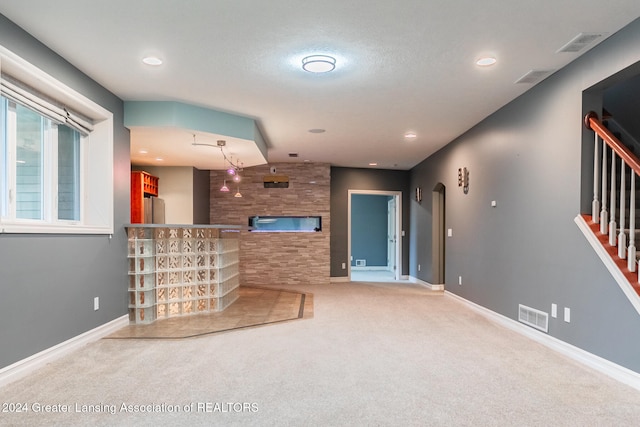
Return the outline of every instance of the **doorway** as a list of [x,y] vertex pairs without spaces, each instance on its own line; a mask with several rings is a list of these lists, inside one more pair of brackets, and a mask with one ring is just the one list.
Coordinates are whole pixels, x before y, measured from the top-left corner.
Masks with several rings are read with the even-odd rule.
[[432,269],[433,273],[432,284],[445,284],[445,205],[445,187],[442,183],[438,183],[434,188],[432,192]]
[[[376,281],[392,281],[401,280],[402,269],[401,264],[402,255],[401,234],[402,226],[401,222],[402,191],[348,190],[348,280],[352,281],[352,271],[356,272],[357,280]],[[368,199],[372,207],[363,211],[362,204]]]

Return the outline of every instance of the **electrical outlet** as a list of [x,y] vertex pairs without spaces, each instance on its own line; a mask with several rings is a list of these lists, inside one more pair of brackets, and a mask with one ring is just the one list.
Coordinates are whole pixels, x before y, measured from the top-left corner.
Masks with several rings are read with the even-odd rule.
[[459,276],[458,280],[458,284],[461,285],[462,285],[462,276]]
[[346,263],[343,262],[342,265],[342,269],[346,269]]
[[551,314],[552,318],[557,318],[557,304],[553,303],[552,302],[551,309]]
[[568,323],[570,322],[570,308],[566,307],[564,309],[564,321]]
[[99,297],[95,297],[94,300],[94,311],[100,310],[99,309]]

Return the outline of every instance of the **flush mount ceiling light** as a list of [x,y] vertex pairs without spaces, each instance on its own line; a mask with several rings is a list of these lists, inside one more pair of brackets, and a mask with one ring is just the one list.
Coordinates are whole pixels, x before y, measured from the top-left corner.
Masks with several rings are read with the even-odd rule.
[[408,132],[403,136],[407,139],[413,139],[417,138],[417,134],[413,132]]
[[336,63],[336,59],[330,56],[326,55],[312,55],[306,57],[302,59],[302,67],[305,71],[315,73],[324,73],[329,72],[335,69]]
[[498,60],[494,57],[481,57],[476,61],[476,65],[483,67],[486,67],[494,65],[497,61]]
[[162,65],[163,61],[159,57],[155,56],[147,56],[142,59],[142,62],[146,64],[147,65],[153,66],[157,66]]

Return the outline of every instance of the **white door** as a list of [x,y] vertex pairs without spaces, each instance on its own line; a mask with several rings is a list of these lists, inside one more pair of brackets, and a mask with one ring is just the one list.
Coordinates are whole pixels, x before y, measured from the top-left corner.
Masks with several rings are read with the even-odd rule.
[[397,242],[396,217],[396,202],[395,197],[391,197],[388,203],[388,216],[387,239],[388,245],[387,266],[388,270],[392,272],[397,281],[397,252],[396,248]]

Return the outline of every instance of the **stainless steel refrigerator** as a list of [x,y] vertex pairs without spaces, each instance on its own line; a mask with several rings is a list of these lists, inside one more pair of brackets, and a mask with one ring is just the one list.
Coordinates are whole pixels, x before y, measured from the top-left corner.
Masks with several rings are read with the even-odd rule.
[[165,205],[164,200],[156,197],[148,197],[144,199],[144,223],[149,224],[165,224]]

